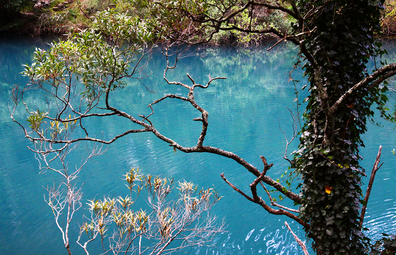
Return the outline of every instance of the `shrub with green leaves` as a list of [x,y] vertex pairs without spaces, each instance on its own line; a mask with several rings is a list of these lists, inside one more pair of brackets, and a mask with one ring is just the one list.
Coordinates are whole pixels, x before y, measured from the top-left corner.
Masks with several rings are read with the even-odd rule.
[[[116,254],[160,254],[178,251],[184,248],[197,245],[204,245],[212,240],[217,233],[224,231],[224,225],[216,223],[216,218],[209,215],[210,210],[221,198],[212,188],[199,190],[193,183],[185,181],[179,182],[177,189],[178,193],[176,197],[171,196],[176,192],[173,187],[173,179],[141,174],[138,169],[132,168],[125,175],[126,186],[129,190],[129,195],[116,197],[118,198],[109,197],[88,201],[88,209],[91,215],[87,217],[88,221],[82,225],[78,242],[87,252],[89,243],[97,238],[101,240],[104,252],[110,252]],[[142,201],[147,201],[148,209],[140,208]],[[108,238],[108,244],[103,241]]]

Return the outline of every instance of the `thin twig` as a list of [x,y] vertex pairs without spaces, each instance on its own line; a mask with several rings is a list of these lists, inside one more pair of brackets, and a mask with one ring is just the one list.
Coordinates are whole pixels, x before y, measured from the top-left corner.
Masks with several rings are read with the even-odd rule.
[[381,167],[383,163],[380,163],[382,164],[378,166],[379,162],[380,162],[380,158],[382,150],[382,145],[380,145],[375,162],[373,166],[372,171],[369,182],[364,200],[363,206],[361,211],[360,222],[360,229],[362,229],[364,218],[369,198],[373,184],[377,170]]
[[305,243],[300,240],[294,233],[291,229],[287,222],[285,220],[285,224],[288,229],[291,233],[297,242],[303,250],[303,251],[305,255],[309,255],[309,254],[306,247]]
[[272,197],[270,193],[267,188],[266,188],[262,182],[260,182],[260,183],[267,194],[270,200],[272,206],[275,206],[295,213],[300,213],[300,211],[298,210],[292,209],[281,205],[274,202]]

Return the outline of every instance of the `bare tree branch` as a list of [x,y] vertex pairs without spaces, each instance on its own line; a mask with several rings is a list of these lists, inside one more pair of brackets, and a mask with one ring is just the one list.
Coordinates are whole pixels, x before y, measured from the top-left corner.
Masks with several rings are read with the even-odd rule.
[[373,166],[371,175],[369,181],[365,197],[364,196],[364,201],[361,212],[360,221],[360,229],[362,229],[365,215],[366,210],[368,202],[373,184],[377,170],[381,167],[383,163],[382,164],[378,166],[378,165],[380,162],[380,158],[382,150],[382,144],[380,147]]
[[370,75],[353,86],[333,104],[329,110],[329,115],[335,114],[338,109],[339,105],[343,104],[345,101],[361,88],[364,87],[368,87],[369,89],[377,86],[385,80],[390,77],[394,76],[396,73],[396,63],[392,63],[385,66],[379,69],[372,74]]
[[302,248],[305,255],[309,255],[308,251],[304,242],[301,241],[294,233],[291,229],[287,222],[285,220],[285,224],[288,229],[291,233],[301,248]]
[[279,215],[284,215],[294,220],[303,226],[307,228],[309,228],[309,224],[308,224],[290,212],[286,211],[282,209],[276,210],[267,205],[263,199],[257,195],[257,191],[256,186],[261,178],[260,176],[257,178],[255,180],[250,186],[252,194],[253,197],[250,197],[231,183],[226,179],[223,173],[222,172],[221,176],[224,181],[236,191],[250,201],[260,205],[261,206],[268,212],[272,214]]
[[[50,170],[62,176],[65,180],[57,186],[49,187],[45,188],[48,192],[48,198],[44,197],[45,202],[49,205],[52,210],[56,224],[61,233],[64,245],[69,255],[71,255],[69,236],[69,229],[75,213],[83,206],[81,201],[82,197],[81,187],[77,188],[73,182],[78,176],[80,172],[90,158],[102,154],[101,149],[94,148],[89,156],[82,162],[81,166],[72,171],[70,171],[67,165],[66,158],[67,156],[73,149],[68,148],[63,151],[56,153],[56,156],[52,160],[47,160],[48,154],[35,154],[40,162],[44,162],[44,169]],[[62,169],[53,168],[50,163],[54,161],[54,159],[59,159]],[[66,209],[65,221],[65,225],[62,227],[62,215]]]

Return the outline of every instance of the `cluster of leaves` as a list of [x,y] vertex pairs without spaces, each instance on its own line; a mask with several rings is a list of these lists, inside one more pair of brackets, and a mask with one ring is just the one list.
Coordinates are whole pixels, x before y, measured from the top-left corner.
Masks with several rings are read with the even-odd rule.
[[[102,11],[106,9],[109,4],[104,2],[111,2],[109,1],[83,0],[77,0],[72,3],[65,5],[65,1],[56,0],[58,1],[53,1],[45,7],[36,8],[32,11],[38,15],[38,19],[37,23],[34,27],[34,35],[38,35],[46,33],[55,34],[62,34],[64,35],[76,31],[80,31],[90,26],[94,20],[92,15],[96,12]],[[65,6],[62,8],[58,8],[59,4]],[[56,11],[52,10],[57,7]]]
[[113,52],[111,48],[107,46],[101,35],[89,31],[85,31],[76,36],[71,40],[51,44],[49,51],[41,50],[36,51],[34,55],[34,63],[31,65],[26,65],[23,74],[35,80],[46,81],[52,79],[52,87],[58,88],[67,83],[67,79],[72,78],[80,80],[85,86],[89,92],[88,97],[92,97],[96,87],[106,89],[107,80],[103,79],[99,84],[96,83],[99,73],[97,69],[111,65],[104,65],[109,61],[113,61],[118,63],[117,69],[101,70],[106,75],[113,74],[113,72],[121,73],[127,71],[128,65],[123,61],[119,61],[111,60],[115,57],[121,58],[121,56],[114,56]]
[[[334,113],[329,114],[328,107],[333,105],[348,89],[361,80],[367,75],[366,65],[370,56],[376,56],[381,52],[373,40],[374,33],[379,29],[380,6],[372,1],[341,1],[301,1],[301,7],[311,18],[305,25],[314,32],[304,38],[305,47],[315,60],[316,64],[311,61],[303,67],[310,83],[310,94],[307,99],[308,103],[305,114],[305,124],[301,132],[299,150],[295,152],[295,166],[303,181],[301,189],[303,198],[301,206],[301,217],[311,226],[307,230],[308,236],[314,240],[314,247],[319,254],[364,254],[366,248],[363,243],[365,239],[359,225],[359,212],[361,196],[361,176],[366,174],[359,164],[359,146],[364,145],[361,136],[366,130],[366,122],[374,114],[370,108],[373,103],[377,103],[384,113],[384,109],[386,86],[383,90],[376,87],[363,88],[352,97]],[[321,6],[316,13],[310,14],[313,5]],[[300,31],[304,28],[296,24],[294,28]]]
[[91,239],[97,232],[103,239],[108,229],[110,224],[113,223],[117,226],[117,233],[122,240],[126,235],[137,234],[147,230],[146,227],[148,217],[144,211],[140,210],[136,212],[130,209],[131,204],[133,203],[130,197],[126,196],[127,197],[109,198],[104,198],[103,200],[89,201],[88,205],[90,213],[91,211],[94,218],[88,223],[84,223],[80,229],[87,234]]
[[92,24],[91,28],[100,33],[106,37],[110,39],[113,45],[121,45],[125,43],[131,44],[135,44],[136,48],[139,45],[146,45],[152,43],[155,35],[153,31],[153,27],[145,23],[149,21],[143,19],[138,16],[125,13],[121,13],[116,11],[112,9],[99,12],[95,15],[95,19]]
[[[184,181],[179,183],[177,190],[179,191],[178,198],[170,202],[168,197],[172,192],[173,179],[163,178],[140,174],[138,169],[133,168],[124,175],[130,194],[124,197],[112,198],[108,197],[101,200],[89,201],[90,220],[81,226],[79,242],[84,238],[82,234],[86,234],[88,242],[100,237],[104,248],[103,240],[107,237],[108,230],[114,231],[109,237],[109,247],[103,249],[107,251],[111,251],[115,254],[121,253],[158,254],[167,251],[171,251],[197,244],[197,240],[202,244],[209,240],[217,231],[209,232],[210,228],[216,228],[210,218],[205,231],[207,235],[204,239],[200,238],[203,224],[197,220],[201,217],[202,213],[209,213],[210,208],[222,198],[211,188],[199,190],[193,183]],[[183,232],[183,243],[177,249],[169,247],[170,243],[178,240],[177,236]],[[144,197],[148,204],[148,212],[140,208],[141,204],[138,199],[144,193]],[[139,210],[133,210],[135,206],[140,206]]]
[[58,139],[58,138],[62,133],[63,132],[67,132],[71,133],[75,128],[77,125],[77,119],[73,118],[75,120],[71,121],[70,121],[72,118],[70,114],[69,117],[70,118],[66,118],[62,121],[55,120],[50,122],[51,138],[52,139]]
[[47,114],[44,112],[40,112],[40,110],[38,110],[34,112],[27,118],[27,120],[29,123],[30,128],[34,130],[38,130],[43,122],[45,117]]
[[[37,133],[42,135],[44,134],[47,135],[48,133],[51,139],[57,139],[62,140],[62,138],[66,137],[72,133],[77,126],[77,119],[71,117],[71,115],[67,118],[60,120],[49,120],[50,124],[48,128],[43,128],[42,125],[47,123],[44,118],[48,118],[48,112],[42,112],[39,110],[33,112],[28,116],[27,121],[31,129]],[[63,135],[62,137],[62,133],[64,133]]]
[[206,11],[207,6],[204,0],[193,1],[167,0],[163,1],[137,0],[129,0],[130,3],[134,8],[136,15],[147,22],[147,26],[152,28],[156,38],[160,40],[169,39],[170,34],[172,38],[181,38],[185,35],[190,36],[193,34],[199,35],[202,31],[197,30],[196,24],[192,23],[189,14],[190,12],[195,14],[200,15]]
[[[238,26],[248,30],[261,30],[276,27],[286,31],[290,30],[290,17],[277,10],[268,10],[267,8],[258,6],[248,8],[238,15],[229,19],[222,24],[222,29],[214,34],[212,26],[202,26],[201,22],[210,20],[214,21],[220,19],[226,15],[232,15],[232,12],[239,8],[239,5],[243,5],[245,1],[224,0],[196,0],[192,1],[178,0],[162,0],[158,1],[140,0],[127,1],[129,9],[135,10],[134,14],[147,21],[149,26],[153,28],[157,39],[167,40],[166,39],[185,41],[192,39],[198,41],[204,38],[208,38],[213,43],[225,43],[229,44],[235,42],[240,45],[248,45],[260,43],[267,36],[259,33],[255,34],[247,32],[233,30],[233,26]],[[125,6],[125,2],[121,1],[116,6]],[[270,4],[277,1],[269,1]]]
[[394,36],[396,33],[396,24],[395,20],[396,16],[396,1],[392,0],[386,0],[385,3],[385,8],[381,22],[382,32],[388,36]]
[[[54,96],[59,96],[62,92],[64,98],[70,98],[72,93],[76,93],[73,86],[80,82],[84,85],[83,95],[86,100],[90,104],[108,88],[112,90],[125,85],[124,81],[118,77],[130,77],[130,64],[140,60],[141,56],[145,54],[143,42],[147,43],[151,37],[151,33],[146,28],[143,21],[124,14],[120,14],[107,11],[102,11],[93,22],[93,27],[74,35],[71,39],[51,44],[51,48],[48,50],[39,49],[35,51],[33,59],[33,64],[25,66],[23,74],[35,81],[40,88],[50,85],[50,89]],[[108,40],[103,36],[110,32],[112,37]],[[121,46],[124,42],[128,42],[128,47],[121,49]]]
[[36,29],[36,34],[41,34],[45,32],[50,33],[68,33],[71,29],[69,23],[69,16],[73,15],[75,13],[68,9],[64,10],[66,11],[56,12],[45,12],[40,15],[38,20],[38,24],[35,29]]
[[[252,5],[251,7],[246,9],[242,12],[228,20],[222,25],[223,30],[213,35],[213,42],[217,44],[231,44],[235,42],[239,45],[247,46],[252,45],[257,45],[263,42],[263,40],[268,38],[268,34],[254,33],[248,32],[252,30],[261,31],[265,29],[274,28],[280,29],[280,30],[285,32],[290,30],[290,23],[291,17],[278,10],[271,10],[263,6],[256,6]],[[219,1],[206,1],[208,8],[204,13],[200,14],[203,18],[212,19],[218,19],[225,14],[231,14],[233,11],[238,9],[245,2],[237,3],[234,1],[222,1],[223,3]],[[239,27],[243,30],[233,30],[234,27]],[[268,4],[272,4],[276,1],[268,1]],[[209,34],[211,31],[209,30],[205,33]],[[228,6],[234,6],[231,8]]]

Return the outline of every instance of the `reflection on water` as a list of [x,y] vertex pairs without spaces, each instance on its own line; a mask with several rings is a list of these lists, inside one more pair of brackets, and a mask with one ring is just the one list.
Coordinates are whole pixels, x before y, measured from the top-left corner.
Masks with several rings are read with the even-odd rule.
[[[183,59],[178,68],[169,78],[189,82],[184,74],[189,73],[199,82],[205,82],[207,75],[228,77],[224,81],[213,83],[209,89],[197,93],[196,99],[210,114],[208,135],[206,144],[219,147],[236,153],[260,169],[262,164],[259,156],[264,155],[274,166],[268,174],[275,179],[288,167],[287,162],[282,159],[285,147],[285,139],[281,130],[290,135],[292,131],[289,109],[295,109],[295,92],[293,84],[287,82],[295,51],[291,45],[283,45],[267,53],[264,48],[252,50],[228,48],[211,48],[198,55]],[[83,185],[84,199],[100,198],[106,195],[115,196],[127,194],[121,176],[131,167],[140,167],[144,173],[159,174],[181,180],[191,180],[200,186],[213,187],[224,197],[215,207],[213,211],[220,219],[224,218],[228,225],[227,232],[216,237],[211,247],[198,247],[185,251],[186,254],[303,254],[283,223],[288,222],[295,233],[304,240],[304,234],[300,226],[287,218],[270,215],[258,206],[247,201],[225,184],[219,176],[223,172],[232,183],[246,192],[254,177],[233,161],[213,155],[174,153],[170,147],[149,134],[138,134],[128,136],[107,147],[107,152],[89,163],[81,174],[79,183]],[[0,87],[0,93],[2,109],[0,113],[0,202],[0,254],[65,254],[61,236],[54,223],[51,211],[43,201],[44,187],[52,184],[54,179],[59,181],[57,176],[50,172],[40,174],[34,156],[25,148],[28,144],[19,128],[9,120],[7,107],[12,84],[27,82],[15,74],[21,71],[20,65],[30,61],[32,44],[12,47],[18,54],[3,53],[10,47],[0,47],[0,61],[7,64],[7,68],[0,69],[0,77],[4,77]],[[370,229],[367,233],[370,237],[380,238],[382,232],[394,233],[396,225],[396,195],[394,191],[396,177],[394,173],[395,159],[391,152],[396,146],[395,132],[392,125],[380,120],[384,127],[378,127],[371,124],[365,137],[366,145],[361,151],[364,168],[370,170],[379,146],[383,145],[382,159],[385,163],[378,173],[369,203],[365,226]],[[177,87],[165,86],[162,76],[165,63],[160,54],[153,56],[150,71],[154,73],[143,82],[153,93],[137,83],[132,83],[114,97],[114,103],[126,111],[146,114],[147,104],[167,93],[187,93]],[[200,124],[191,120],[199,114],[184,103],[168,100],[158,105],[152,120],[164,134],[174,137],[177,142],[190,146],[195,144],[200,131]],[[87,123],[100,137],[107,138],[129,128],[130,124],[124,121],[95,119]],[[46,102],[37,91],[31,91],[28,100],[40,107]],[[70,165],[78,164],[86,151],[85,145],[78,148]],[[81,212],[75,216],[75,225],[71,230],[72,239],[76,237],[82,217]],[[301,71],[294,71],[293,78],[301,80]],[[396,103],[396,95],[390,92],[389,97],[392,104]],[[78,254],[82,253],[73,242],[71,248]],[[393,59],[395,46],[388,46]],[[300,103],[307,91],[299,93]],[[17,116],[23,116],[22,108]],[[303,80],[298,86],[304,85]]]

